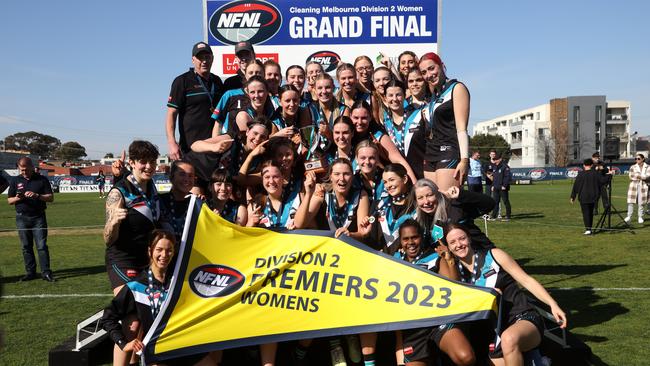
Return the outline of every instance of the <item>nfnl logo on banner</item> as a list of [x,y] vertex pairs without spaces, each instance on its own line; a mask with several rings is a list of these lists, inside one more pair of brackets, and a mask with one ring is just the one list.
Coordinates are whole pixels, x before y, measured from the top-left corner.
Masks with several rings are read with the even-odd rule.
[[233,46],[239,41],[248,41],[252,43],[258,56],[263,55],[278,62],[284,67],[295,64],[303,65],[310,60],[317,60],[330,72],[334,70],[337,60],[352,63],[357,56],[365,55],[375,60],[380,53],[394,59],[403,51],[410,50],[419,55],[428,52],[439,52],[440,10],[442,0],[420,1],[392,0],[380,0],[364,5],[355,0],[282,0],[271,2],[260,0],[204,0],[204,37],[215,53],[224,56],[215,58],[212,72],[219,75],[234,74],[237,70]]

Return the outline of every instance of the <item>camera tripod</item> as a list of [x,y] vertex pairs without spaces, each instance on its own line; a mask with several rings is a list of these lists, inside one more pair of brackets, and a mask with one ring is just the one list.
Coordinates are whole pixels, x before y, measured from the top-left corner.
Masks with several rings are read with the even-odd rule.
[[612,212],[615,212],[618,217],[620,218],[620,222],[614,227],[621,230],[626,229],[632,231],[632,227],[626,222],[621,214],[614,206],[612,200],[612,186],[613,180],[610,176],[610,179],[605,188],[606,189],[607,199],[608,203],[605,205],[604,210],[596,224],[593,229],[594,234],[603,231],[610,231],[612,228],[611,222],[612,216]]

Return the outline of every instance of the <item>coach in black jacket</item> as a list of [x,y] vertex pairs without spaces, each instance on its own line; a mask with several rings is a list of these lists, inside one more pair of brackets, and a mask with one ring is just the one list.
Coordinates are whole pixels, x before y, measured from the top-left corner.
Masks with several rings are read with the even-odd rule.
[[590,235],[592,231],[594,208],[599,199],[602,186],[607,183],[609,173],[606,176],[593,169],[593,159],[585,159],[583,163],[584,171],[579,172],[573,186],[570,202],[574,203],[576,196],[580,202],[585,228],[584,235]]
[[497,153],[497,154],[491,165],[493,170],[492,175],[492,184],[491,188],[492,194],[492,198],[495,200],[496,204],[491,216],[492,220],[496,219],[499,212],[499,205],[501,201],[503,202],[506,210],[504,221],[509,221],[511,214],[511,207],[509,199],[509,195],[510,185],[512,177],[510,168],[502,159],[501,155]]

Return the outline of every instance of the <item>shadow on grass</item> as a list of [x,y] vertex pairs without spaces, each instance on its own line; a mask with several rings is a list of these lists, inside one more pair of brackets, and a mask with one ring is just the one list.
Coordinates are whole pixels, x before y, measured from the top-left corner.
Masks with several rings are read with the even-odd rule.
[[[55,278],[59,280],[67,278],[80,277],[88,275],[92,275],[106,272],[106,267],[102,265],[97,266],[93,266],[76,268],[70,268],[59,270],[53,272]],[[9,283],[14,283],[19,281],[23,274],[15,276],[0,277],[0,284]]]
[[625,264],[595,265],[526,265],[532,258],[524,258],[516,260],[524,269],[529,275],[566,275],[559,279],[554,281],[544,282],[543,286],[547,287],[551,284],[581,277],[587,275],[608,271],[616,268],[628,266]]
[[[570,321],[571,328],[577,328],[588,327],[606,322],[618,316],[629,312],[629,310],[617,302],[599,303],[604,297],[587,287],[564,291],[555,291],[551,290],[555,299],[566,308],[570,309]],[[606,336],[586,335],[581,337],[582,339],[593,342],[602,342],[608,340]]]
[[[596,343],[604,343],[610,340],[608,337],[612,337],[616,338],[616,334],[607,333],[603,334],[583,334],[579,333],[579,328],[587,328],[603,324],[620,315],[628,313],[629,309],[616,302],[601,303],[604,298],[597,293],[590,287],[582,287],[569,290],[549,289],[553,297],[564,310],[567,314],[570,335],[567,335],[567,343],[569,346],[566,350],[565,356],[576,355],[580,355],[583,346],[571,340],[571,335],[577,337],[581,342]],[[599,356],[590,352],[591,356],[589,365],[608,365]],[[550,313],[550,308],[532,297],[530,301]],[[573,365],[574,363],[559,362],[558,365]],[[604,329],[604,327],[600,327],[597,329]],[[584,358],[579,357],[580,361]]]
[[543,218],[546,216],[541,212],[524,212],[526,213],[515,214],[511,215],[511,219],[513,220],[524,219],[539,218]]

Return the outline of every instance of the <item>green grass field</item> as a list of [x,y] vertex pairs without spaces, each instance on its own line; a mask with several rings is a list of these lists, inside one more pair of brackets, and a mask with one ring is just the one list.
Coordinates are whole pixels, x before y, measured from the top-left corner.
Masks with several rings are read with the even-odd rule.
[[[596,357],[596,364],[623,365],[647,365],[650,353],[647,347],[650,319],[650,292],[647,283],[650,272],[647,234],[650,230],[635,223],[633,231],[603,233],[589,237],[584,237],[579,204],[569,204],[570,181],[557,181],[550,184],[512,187],[513,220],[509,223],[489,222],[488,235],[500,246],[513,255],[526,270],[548,288],[568,314],[570,330],[591,347]],[[49,239],[52,267],[58,281],[52,284],[39,280],[23,283],[17,282],[24,270],[18,237],[11,229],[15,228],[13,207],[4,204],[0,205],[0,267],[3,297],[0,301],[0,326],[3,330],[4,345],[0,351],[0,365],[47,365],[48,350],[74,335],[76,323],[105,306],[110,299],[110,290],[104,267],[104,246],[101,236],[103,221],[103,201],[94,194],[58,194],[48,209]],[[614,180],[614,205],[621,210],[625,208],[626,177]],[[19,297],[40,294],[64,295],[75,294],[107,294],[93,297]],[[613,224],[621,220],[614,214]]]

